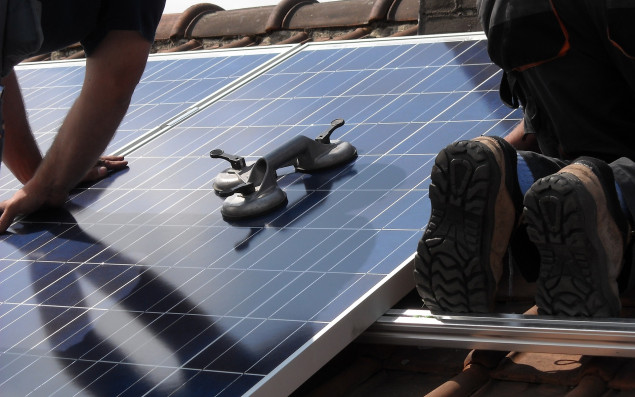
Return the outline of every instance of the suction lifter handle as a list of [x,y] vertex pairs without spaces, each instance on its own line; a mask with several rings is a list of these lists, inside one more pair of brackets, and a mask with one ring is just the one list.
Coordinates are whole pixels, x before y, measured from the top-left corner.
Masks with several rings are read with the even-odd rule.
[[315,139],[318,143],[329,144],[330,144],[330,135],[338,128],[344,125],[345,121],[342,119],[336,119],[331,122],[331,127],[326,131],[321,134],[317,137]]
[[236,170],[240,170],[246,166],[246,163],[243,157],[235,155],[227,154],[221,149],[215,149],[210,152],[210,158],[218,158],[223,159],[230,162],[232,168]]
[[250,182],[246,182],[223,191],[218,192],[219,196],[223,197],[227,197],[235,194],[240,193],[244,195],[247,195],[255,192],[255,188],[254,184]]

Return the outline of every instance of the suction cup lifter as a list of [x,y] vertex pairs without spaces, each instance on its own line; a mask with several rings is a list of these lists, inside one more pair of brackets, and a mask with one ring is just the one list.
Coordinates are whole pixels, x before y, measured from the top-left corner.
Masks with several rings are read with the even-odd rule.
[[214,180],[213,187],[218,195],[226,198],[221,211],[224,218],[229,219],[239,219],[257,216],[265,213],[285,204],[287,200],[286,194],[277,184],[277,170],[284,167],[293,166],[296,171],[308,173],[342,165],[351,161],[357,156],[357,151],[350,143],[336,140],[331,141],[330,136],[336,129],[344,125],[344,120],[338,119],[331,122],[331,127],[315,139],[311,139],[305,136],[297,136],[251,164],[247,165],[243,157],[227,154],[218,148],[210,152],[210,157],[222,159],[230,162],[231,167],[220,173]]

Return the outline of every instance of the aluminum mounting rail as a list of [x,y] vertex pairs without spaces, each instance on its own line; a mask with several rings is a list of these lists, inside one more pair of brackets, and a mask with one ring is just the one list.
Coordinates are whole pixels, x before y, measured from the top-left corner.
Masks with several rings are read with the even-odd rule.
[[635,319],[575,319],[515,314],[472,314],[468,315],[434,314],[427,310],[393,310],[387,312],[359,337],[360,342],[492,350],[556,353],[622,357],[635,357]]

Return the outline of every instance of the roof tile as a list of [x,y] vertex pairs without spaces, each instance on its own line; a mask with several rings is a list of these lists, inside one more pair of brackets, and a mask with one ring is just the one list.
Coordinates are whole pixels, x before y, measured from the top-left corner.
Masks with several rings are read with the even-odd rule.
[[223,48],[237,48],[253,46],[257,44],[257,40],[253,37],[251,36],[247,36],[224,45]]
[[300,29],[346,27],[351,27],[365,25],[369,22],[369,18],[373,9],[375,1],[371,0],[351,0],[342,2],[332,2],[320,4],[310,4],[298,8],[288,15],[283,22],[283,27],[290,29]]
[[285,19],[288,15],[293,13],[298,7],[309,4],[317,3],[317,0],[281,0],[276,6],[273,11],[270,15],[268,20],[266,28],[267,32],[282,29]]
[[372,28],[368,27],[359,27],[353,31],[348,33],[333,37],[333,40],[349,40],[360,39],[368,36],[373,30]]
[[555,384],[569,386],[574,386],[578,384],[584,373],[585,367],[588,363],[591,357],[576,355],[537,353],[515,352],[505,358],[498,367],[492,373],[492,378],[503,380],[507,380],[523,382]]
[[309,41],[310,39],[309,35],[305,32],[301,32],[292,36],[277,42],[276,44],[290,44],[303,43]]
[[[491,381],[478,391],[471,397],[499,397],[520,396],[543,397],[561,397],[566,395],[570,388],[566,386],[525,383],[521,382],[497,381]],[[449,394],[443,397],[450,397]]]
[[490,371],[482,366],[476,364],[469,366],[451,380],[444,383],[428,394],[428,397],[446,397],[450,396],[455,397],[468,397],[481,388],[489,381],[489,375]]
[[185,37],[194,38],[221,37],[236,36],[246,36],[266,33],[266,24],[274,7],[260,7],[235,10],[231,10],[220,12],[205,13],[201,15],[189,25],[185,33]]
[[391,355],[384,360],[383,368],[392,370],[453,375],[460,373],[463,369],[463,362],[465,358],[466,351],[462,349],[424,348],[419,348],[411,346],[399,346],[394,349]]
[[609,386],[613,389],[624,390],[635,390],[635,377],[632,375],[635,374],[635,359],[628,359],[621,367],[613,379],[609,382]]
[[493,369],[497,367],[501,362],[509,353],[504,351],[490,350],[472,350],[465,359],[464,364],[465,368],[466,367],[473,364],[477,364],[482,366],[486,368]]
[[203,48],[203,44],[200,41],[193,39],[185,43],[171,48],[160,51],[161,52],[171,53],[172,52],[178,52],[185,51],[198,50]]
[[[213,4],[206,3],[202,3],[191,6],[181,14],[177,14],[178,18],[172,23],[169,35],[169,40],[177,40],[186,36],[189,27],[194,24],[203,15],[213,13],[220,11],[224,11],[224,9]],[[164,19],[162,17],[158,30],[160,29]]]
[[[401,36],[421,34],[463,32],[479,29],[475,0],[426,0],[424,10],[420,13],[419,0],[350,0],[320,3],[316,0],[279,0],[278,5],[231,10],[226,10],[212,3],[201,3],[191,6],[181,14],[164,14],[156,31],[153,51],[164,52],[186,51],[244,46],[295,43],[318,41]],[[75,45],[49,55],[51,59],[79,58],[84,56],[79,46]],[[50,59],[46,55],[26,61]]]
[[155,40],[169,40],[172,32],[172,28],[175,24],[180,19],[183,14],[164,14],[161,18],[155,34]]
[[386,19],[390,21],[402,22],[409,21],[415,21],[418,19],[418,15],[420,6],[420,0],[395,0],[388,11],[386,15]]
[[386,16],[389,10],[395,1],[396,1],[398,4],[399,0],[378,0],[374,2],[374,3],[369,16],[368,19],[370,22],[382,20],[386,19]]
[[605,381],[600,377],[593,375],[587,375],[581,379],[580,383],[567,394],[566,397],[595,397],[602,396],[607,389],[607,385]]

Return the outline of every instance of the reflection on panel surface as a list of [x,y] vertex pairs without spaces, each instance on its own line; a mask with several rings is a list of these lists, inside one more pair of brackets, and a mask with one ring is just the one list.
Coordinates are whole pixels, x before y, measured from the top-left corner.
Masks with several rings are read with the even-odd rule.
[[[436,42],[419,40],[308,46],[130,155],[130,168],[75,194],[66,209],[32,216],[0,238],[0,388],[13,394],[70,395],[238,395],[271,387],[285,395],[304,379],[276,379],[291,366],[304,367],[303,352],[311,342],[334,356],[338,346],[320,345],[325,336],[350,319],[344,316],[363,299],[375,299],[367,293],[386,281],[412,255],[429,215],[427,191],[428,178],[436,152],[453,140],[487,134],[505,134],[514,124],[514,114],[496,101],[499,72],[488,63],[484,42],[471,40]],[[216,147],[253,161],[296,135],[318,136],[334,118],[344,118],[347,124],[332,135],[356,145],[360,157],[348,165],[312,174],[281,172],[278,183],[289,195],[286,207],[254,219],[229,223],[219,215],[223,200],[212,192],[212,178],[229,165],[207,156]],[[344,346],[354,334],[342,337]],[[366,327],[375,319],[363,318]],[[157,93],[138,93],[150,97]]]

